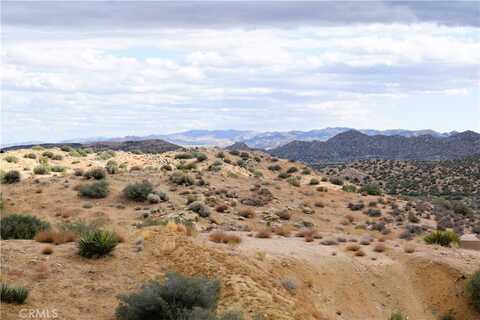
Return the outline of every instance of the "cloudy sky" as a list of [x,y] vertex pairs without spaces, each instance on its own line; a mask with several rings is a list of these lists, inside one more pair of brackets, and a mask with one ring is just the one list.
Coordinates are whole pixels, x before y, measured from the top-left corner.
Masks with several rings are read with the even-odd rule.
[[345,126],[359,128],[391,129],[480,130],[480,2],[438,1],[392,2],[298,2],[161,2],[121,1],[1,2],[2,32],[2,92],[1,115],[2,143],[38,140],[51,141],[96,136],[145,135],[195,129],[306,130],[331,126]]

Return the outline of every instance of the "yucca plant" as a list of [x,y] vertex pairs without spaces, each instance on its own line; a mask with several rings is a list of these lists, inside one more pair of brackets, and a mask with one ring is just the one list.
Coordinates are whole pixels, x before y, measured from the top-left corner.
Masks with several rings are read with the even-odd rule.
[[0,300],[3,302],[8,303],[12,303],[23,304],[27,298],[29,293],[28,289],[21,287],[12,287],[7,284],[3,283],[2,283],[0,287]]
[[84,257],[91,258],[104,256],[111,252],[115,248],[118,243],[118,236],[113,232],[105,230],[98,229],[84,234],[80,237],[78,244],[79,250],[79,254]]
[[457,244],[459,243],[459,237],[455,232],[448,230],[446,231],[434,231],[428,235],[424,237],[424,241],[428,244],[438,244],[442,246],[448,246],[452,243]]

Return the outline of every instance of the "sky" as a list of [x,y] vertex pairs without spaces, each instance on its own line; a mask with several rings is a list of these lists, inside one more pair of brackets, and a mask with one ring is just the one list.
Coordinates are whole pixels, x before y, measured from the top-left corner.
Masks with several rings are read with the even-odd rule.
[[216,2],[76,1],[34,2],[1,1],[1,140],[3,144],[30,141],[52,141],[99,136],[111,137],[170,133],[193,129],[238,129],[264,131],[308,130],[329,127],[342,127],[384,129],[433,129],[441,132],[472,130],[480,132],[480,2],[442,1],[396,1],[304,2],[296,1]]

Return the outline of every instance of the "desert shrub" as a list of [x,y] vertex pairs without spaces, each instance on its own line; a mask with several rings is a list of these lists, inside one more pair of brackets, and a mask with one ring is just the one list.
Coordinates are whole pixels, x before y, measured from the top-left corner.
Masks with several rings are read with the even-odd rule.
[[86,149],[83,149],[79,148],[77,149],[72,149],[69,153],[70,156],[75,157],[86,157],[88,153]]
[[328,192],[328,188],[326,187],[320,186],[315,189],[319,192]]
[[285,172],[282,172],[277,176],[281,179],[285,179],[291,176],[289,174]]
[[253,172],[254,176],[259,178],[263,177],[263,173],[262,172],[257,170],[258,171],[255,171]]
[[84,170],[80,168],[75,168],[74,171],[74,175],[77,176],[83,176],[84,172]]
[[24,158],[31,159],[36,159],[37,157],[38,156],[34,153],[27,153],[29,154],[25,154],[24,157]]
[[40,165],[35,166],[33,170],[34,174],[39,175],[44,175],[49,173],[50,171],[50,170],[49,166],[44,164],[40,164]]
[[238,215],[245,218],[254,218],[256,214],[254,210],[250,208],[242,208],[238,211]]
[[56,154],[52,156],[52,160],[63,160],[63,156],[59,154]]
[[[157,281],[151,281],[144,286],[140,292],[126,295],[119,296],[120,303],[116,310],[116,318],[119,320],[146,320],[153,319],[178,320],[182,319],[189,320],[213,320],[228,319],[221,316],[219,318],[215,313],[220,291],[220,284],[218,280],[210,280],[203,278],[187,277],[174,273],[167,273],[163,284]],[[229,318],[231,319],[240,319],[242,318]]]
[[180,153],[175,155],[175,159],[190,159],[194,158],[194,155],[192,153],[188,152],[182,152],[184,153]]
[[54,172],[63,172],[67,169],[63,166],[57,165],[55,165],[51,167],[51,171]]
[[11,170],[7,172],[2,176],[1,181],[2,184],[11,184],[16,183],[20,181],[20,172],[16,170]]
[[438,244],[442,246],[448,246],[452,243],[457,244],[459,243],[459,237],[455,232],[447,230],[448,231],[441,231],[437,230],[424,237],[424,241],[428,244]]
[[344,183],[342,179],[338,177],[333,177],[329,179],[330,183],[335,184],[333,185],[338,185],[340,186],[344,184],[342,183]]
[[360,192],[364,192],[368,194],[369,195],[382,195],[382,191],[379,185],[377,184],[368,184],[361,187]]
[[261,238],[265,239],[267,238],[271,238],[272,234],[272,232],[271,228],[266,227],[258,231],[257,232],[255,236],[257,238]]
[[300,186],[300,179],[297,177],[290,177],[285,180],[289,183],[289,184],[293,186],[298,187]]
[[208,156],[205,154],[201,152],[194,152],[193,155],[196,159],[198,162],[202,162],[208,159]]
[[344,185],[342,188],[342,190],[346,192],[355,193],[357,190],[356,186],[349,184],[348,185]]
[[311,174],[311,169],[307,168],[305,168],[302,170],[302,174],[304,175],[308,175]]
[[350,203],[348,204],[348,208],[353,211],[357,211],[361,210],[365,208],[365,206],[363,202],[361,202],[354,204],[355,203]]
[[42,156],[47,158],[52,159],[54,155],[53,152],[49,151],[46,151],[42,153]]
[[50,227],[49,223],[41,220],[35,217],[30,215],[17,214],[13,214],[1,218],[0,223],[0,231],[1,239],[33,239],[37,233],[43,230],[51,228]]
[[81,236],[78,243],[79,253],[81,256],[89,258],[97,257],[101,257],[106,255],[114,249],[118,243],[118,236],[114,232],[98,229],[93,231],[85,233]]
[[108,184],[105,180],[94,182],[93,183],[80,186],[79,191],[79,195],[85,197],[95,199],[103,198],[107,197],[109,193]]
[[149,181],[145,180],[144,181],[131,184],[127,185],[123,190],[122,192],[124,196],[128,199],[141,202],[147,200],[148,195],[153,192],[153,187],[152,185]]
[[16,156],[12,155],[7,155],[4,159],[6,162],[11,163],[16,163],[18,162],[18,158]]
[[224,159],[225,157],[225,156],[224,152],[218,152],[216,155],[217,158]]
[[393,312],[390,317],[389,320],[408,320],[408,317],[401,312],[397,311],[398,312]]
[[233,244],[237,244],[241,242],[241,238],[238,236],[233,234],[229,234],[222,231],[213,231],[209,236],[209,240],[216,243]]
[[29,293],[28,289],[21,287],[14,287],[10,286],[5,283],[1,283],[0,290],[0,301],[4,302],[5,303],[10,303],[23,304],[27,298]]
[[84,173],[84,177],[87,179],[97,179],[95,180],[105,179],[106,175],[106,170],[100,167],[96,167],[88,170]]
[[196,213],[201,217],[205,218],[210,216],[210,209],[204,204],[198,201],[195,201],[188,206],[188,209]]
[[311,178],[310,182],[308,183],[311,185],[317,185],[319,184],[319,180],[315,178]]
[[104,151],[98,154],[97,155],[97,159],[102,160],[107,160],[111,158],[116,156],[116,154],[115,152],[111,150],[106,150],[108,151]]
[[298,168],[293,166],[291,167],[289,167],[286,172],[290,174],[293,173],[297,172],[298,170]]
[[477,311],[480,311],[480,270],[476,272],[475,272],[471,279],[469,281],[467,285],[467,291],[474,307]]
[[141,171],[142,169],[142,167],[138,165],[135,165],[130,168],[130,172],[137,171]]
[[231,155],[238,156],[240,155],[240,151],[236,150],[230,150],[229,152]]
[[119,169],[118,163],[114,160],[110,160],[106,163],[105,170],[110,174],[114,174],[118,173]]
[[268,166],[268,169],[271,171],[279,171],[281,170],[281,166],[277,164],[272,165]]
[[473,214],[473,210],[466,204],[460,201],[454,201],[452,205],[452,209],[456,214],[460,214],[465,216],[469,216]]
[[173,173],[172,174],[169,179],[172,183],[179,185],[182,185],[189,186],[194,184],[194,180],[192,177],[185,173],[178,171],[177,171]]
[[193,170],[197,169],[197,164],[194,162],[189,162],[187,163],[183,162],[179,164],[178,164],[176,168],[179,170]]
[[66,146],[61,146],[60,149],[61,151],[68,152],[72,151],[72,148],[70,146],[64,145]]

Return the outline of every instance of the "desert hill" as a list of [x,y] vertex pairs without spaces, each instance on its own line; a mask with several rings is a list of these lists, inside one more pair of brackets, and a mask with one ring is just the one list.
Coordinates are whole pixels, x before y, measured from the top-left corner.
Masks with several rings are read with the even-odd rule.
[[456,159],[474,155],[480,153],[480,134],[470,131],[454,134],[448,137],[437,137],[429,135],[424,135],[412,137],[376,135],[370,136],[354,130],[350,130],[339,134],[326,141],[294,141],[270,151],[271,155],[310,163],[323,162],[341,162],[364,159],[414,160],[433,160]]
[[[101,150],[42,148],[10,150],[1,155],[2,173],[2,218],[17,214],[30,214],[48,223],[64,239],[55,245],[36,235],[34,239],[2,239],[1,281],[25,287],[30,291],[25,305],[3,304],[1,310],[2,319],[15,319],[22,308],[57,309],[62,319],[110,319],[114,319],[119,294],[137,292],[145,282],[155,278],[162,279],[170,270],[186,275],[220,279],[221,286],[219,311],[241,310],[247,319],[315,319],[382,320],[399,310],[413,319],[437,320],[438,316],[453,311],[458,319],[478,319],[465,290],[466,284],[480,264],[480,252],[452,247],[426,244],[422,238],[438,227],[435,204],[422,200],[411,200],[383,194],[367,188],[361,192],[352,192],[351,188],[360,189],[363,185],[344,187],[334,179],[301,163],[276,158],[259,151],[200,149],[170,151],[159,154]],[[114,231],[120,242],[109,254],[93,259],[79,255],[81,228],[99,228]],[[473,216],[458,218],[453,221],[466,233],[474,231],[479,221],[477,211]],[[64,240],[68,230],[73,239]]]

